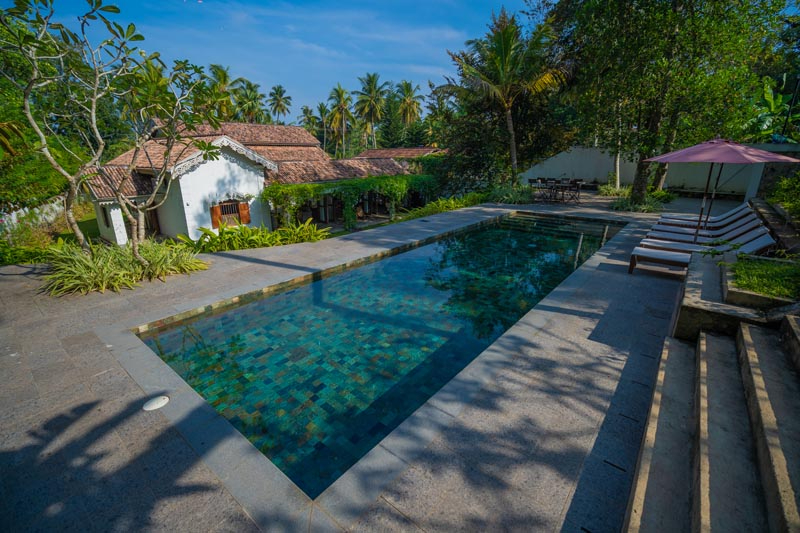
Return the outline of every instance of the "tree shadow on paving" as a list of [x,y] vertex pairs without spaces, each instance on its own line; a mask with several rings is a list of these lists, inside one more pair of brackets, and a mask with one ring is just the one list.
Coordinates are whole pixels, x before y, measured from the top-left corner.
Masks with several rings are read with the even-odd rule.
[[[220,525],[233,523],[243,530],[257,530],[254,524],[192,449],[157,412],[143,412],[141,401],[130,401],[116,408],[105,404],[112,412],[100,422],[96,413],[103,410],[104,402],[93,401],[80,404],[51,417],[37,426],[10,438],[0,455],[2,498],[0,529],[7,531],[44,531],[67,530],[94,531],[131,531],[147,529],[175,529],[212,530]],[[182,423],[190,423],[202,416],[196,411],[188,414]],[[9,440],[15,440],[21,444],[15,448],[8,446]],[[274,517],[277,526],[285,520],[281,517]]]
[[[382,492],[381,499],[425,530],[479,529],[486,530],[586,529],[592,531],[616,531],[622,527],[664,336],[667,332],[670,313],[660,312],[672,302],[632,302],[625,294],[612,292],[605,305],[584,311],[552,306],[548,312],[570,316],[571,329],[584,332],[576,336],[556,326],[559,317],[540,330],[510,332],[496,342],[514,357],[490,362],[492,380],[470,385],[479,389],[452,425],[443,428],[428,447]],[[650,294],[668,295],[678,284],[651,288]],[[368,487],[380,473],[364,472],[363,484]],[[370,512],[362,514],[361,528],[369,525]]]
[[[602,359],[589,360],[567,366],[557,360],[540,343],[513,334],[514,338],[500,339],[516,346],[517,358],[486,362],[493,379],[486,383],[466,380],[453,399],[441,399],[442,404],[467,398],[462,389],[472,389],[473,395],[455,423],[440,429],[438,436],[414,458],[409,468],[383,489],[381,498],[422,529],[435,531],[462,530],[500,530],[515,531],[552,530],[557,528],[611,394],[606,376],[614,372],[613,363]],[[387,482],[380,477],[387,473],[377,470],[360,472],[362,487]],[[356,529],[369,529],[372,512],[361,513],[354,508],[351,513],[361,515],[362,521]],[[581,349],[578,345],[565,340],[564,354]],[[380,501],[372,508],[377,512]]]

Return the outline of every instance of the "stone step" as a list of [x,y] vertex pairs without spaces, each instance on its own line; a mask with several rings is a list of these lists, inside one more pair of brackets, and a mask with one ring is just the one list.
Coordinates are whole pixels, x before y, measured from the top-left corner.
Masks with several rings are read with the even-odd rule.
[[758,461],[771,531],[800,531],[800,515],[798,511],[798,491],[793,487],[800,487],[800,386],[797,371],[782,349],[780,334],[776,331],[757,326],[742,324],[737,338],[742,379],[744,383],[751,423],[755,439]]
[[796,371],[800,372],[800,317],[789,315],[786,315],[781,324],[781,339],[784,350],[789,357]]
[[701,331],[698,337],[696,360],[697,364],[695,393],[696,425],[694,439],[692,501],[692,531],[767,531],[768,527],[761,485],[755,455],[755,446],[748,421],[748,411],[738,365],[735,341],[729,337],[719,336]]
[[690,456],[692,448],[695,368],[695,351],[691,344],[667,336],[662,352],[656,384],[639,456],[633,489],[630,497],[625,530],[636,532],[688,531],[691,525],[691,504],[690,491],[692,476]]

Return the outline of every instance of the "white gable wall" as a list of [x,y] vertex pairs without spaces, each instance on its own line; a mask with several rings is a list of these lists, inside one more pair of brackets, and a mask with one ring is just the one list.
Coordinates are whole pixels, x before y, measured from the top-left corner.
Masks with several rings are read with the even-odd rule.
[[[128,238],[123,214],[121,209],[118,204],[114,203],[101,206],[96,202],[93,203],[100,235],[104,240],[121,245],[128,243]],[[102,209],[107,209],[109,225],[105,225]]]
[[[198,166],[180,176],[178,183],[173,183],[173,188],[179,188],[186,231],[181,233],[186,233],[194,240],[200,236],[199,227],[212,228],[210,213],[211,205],[235,195],[249,194],[255,196],[250,202],[251,226],[270,226],[269,213],[263,207],[258,197],[264,188],[264,176],[262,167],[249,161],[227,149],[223,148],[219,159],[201,162]],[[169,234],[162,224],[162,233]]]
[[169,193],[165,201],[157,210],[160,232],[164,235],[175,237],[179,234],[187,234],[188,231],[186,218],[183,208],[183,199],[180,184],[180,182],[172,182]]

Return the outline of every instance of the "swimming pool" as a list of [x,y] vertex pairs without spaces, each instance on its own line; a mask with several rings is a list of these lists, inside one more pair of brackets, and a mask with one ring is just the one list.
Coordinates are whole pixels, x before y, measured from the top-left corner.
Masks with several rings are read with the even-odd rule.
[[311,498],[316,497],[537,303],[618,230],[620,226],[576,220],[514,215],[489,226],[451,236],[432,244],[235,307],[220,310],[139,334],[141,339],[226,418]]

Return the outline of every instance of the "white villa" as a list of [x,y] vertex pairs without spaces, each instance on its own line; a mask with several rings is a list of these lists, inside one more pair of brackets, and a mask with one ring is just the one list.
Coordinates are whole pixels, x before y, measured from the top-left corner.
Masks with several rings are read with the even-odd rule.
[[201,127],[190,136],[208,142],[220,148],[220,158],[204,160],[202,152],[187,141],[166,154],[164,143],[157,135],[138,152],[135,162],[133,150],[119,156],[97,170],[87,181],[94,205],[101,236],[110,243],[125,244],[128,240],[129,230],[115,195],[129,168],[133,167],[132,178],[125,183],[123,195],[134,200],[145,198],[153,192],[154,170],[162,166],[165,157],[172,157],[169,179],[171,184],[167,199],[161,207],[148,213],[146,227],[148,234],[160,234],[172,237],[183,234],[197,240],[201,227],[216,229],[220,223],[272,227],[270,211],[258,198],[267,183],[315,183],[378,175],[393,175],[405,172],[401,165],[389,158],[372,158],[333,160],[321,148],[318,140],[301,127],[234,123],[223,123],[217,128]]

